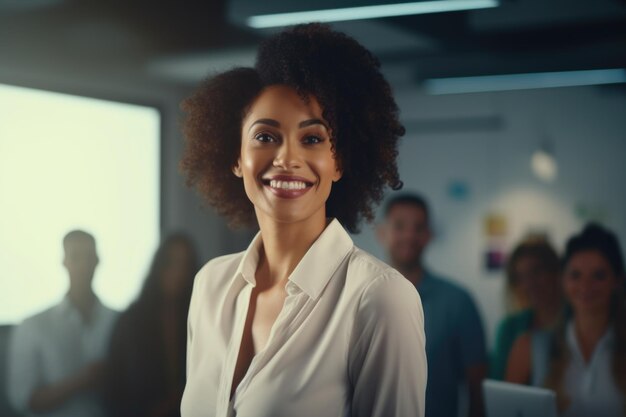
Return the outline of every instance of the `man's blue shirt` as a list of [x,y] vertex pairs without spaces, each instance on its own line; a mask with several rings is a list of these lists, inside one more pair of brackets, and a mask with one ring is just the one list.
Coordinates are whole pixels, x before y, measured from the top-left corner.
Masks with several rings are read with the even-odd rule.
[[422,279],[417,288],[422,300],[424,313],[426,342],[426,351],[428,363],[428,379],[426,393],[426,417],[456,417],[458,413],[458,395],[459,385],[464,382],[467,368],[476,365],[483,365],[487,363],[484,332],[481,319],[473,299],[465,289],[449,280],[435,275],[425,270]]

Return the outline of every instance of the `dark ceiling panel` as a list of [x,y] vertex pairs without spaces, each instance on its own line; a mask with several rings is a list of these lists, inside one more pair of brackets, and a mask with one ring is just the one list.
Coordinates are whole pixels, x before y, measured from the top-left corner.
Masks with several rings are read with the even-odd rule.
[[[3,7],[0,0],[0,69],[10,66],[14,72],[26,67],[29,71],[57,71],[68,76],[79,73],[92,74],[95,79],[115,73],[117,77],[149,77],[147,68],[163,59],[175,63],[178,57],[206,57],[204,66],[210,66],[211,56],[223,57],[254,49],[262,38],[275,31],[259,31],[232,23],[231,14],[241,17],[265,13],[377,4],[382,2],[370,0],[303,0],[286,2],[282,0],[189,0],[184,2],[136,0],[70,0],[41,3],[41,7]],[[352,28],[352,34],[365,45],[373,45],[383,64],[406,67],[419,78],[583,69],[626,67],[626,0],[504,0],[494,9],[407,16],[334,24],[339,28]]]

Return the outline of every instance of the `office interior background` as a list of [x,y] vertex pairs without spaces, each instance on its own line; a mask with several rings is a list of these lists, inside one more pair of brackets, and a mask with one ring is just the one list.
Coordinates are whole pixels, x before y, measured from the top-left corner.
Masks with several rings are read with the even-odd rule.
[[[245,249],[255,230],[233,230],[186,185],[178,167],[183,145],[180,104],[207,75],[239,65],[252,66],[259,41],[301,18],[305,21],[329,19],[333,27],[355,37],[381,60],[383,72],[392,85],[407,132],[399,147],[399,168],[405,191],[421,192],[431,204],[435,238],[427,254],[427,265],[465,286],[477,302],[491,346],[496,325],[506,312],[504,259],[518,241],[529,234],[545,235],[558,249],[588,221],[599,221],[614,231],[626,243],[626,8],[625,0],[468,0],[455,10],[449,1],[412,2],[413,12],[404,15],[399,0],[321,0],[313,3],[316,9],[356,8],[343,17],[299,13],[312,10],[311,1],[225,0],[174,2],[135,0],[0,0],[0,324],[11,325],[57,301],[67,288],[62,262],[61,237],[72,228],[85,228],[96,236],[101,263],[95,278],[96,292],[111,306],[122,311],[136,297],[161,236],[178,230],[190,234],[198,246],[201,260]],[[363,224],[361,233],[353,236],[355,244],[385,260],[372,225]],[[371,11],[387,5],[382,16]]]

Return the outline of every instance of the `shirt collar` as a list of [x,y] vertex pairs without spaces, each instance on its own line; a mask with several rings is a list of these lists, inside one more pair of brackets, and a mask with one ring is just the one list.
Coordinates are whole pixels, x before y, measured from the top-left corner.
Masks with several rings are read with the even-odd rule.
[[[305,254],[287,280],[313,299],[317,299],[342,261],[353,247],[353,242],[351,238],[337,219],[332,219],[322,233],[312,245]],[[258,232],[246,250],[242,259],[239,264],[236,274],[252,285],[256,285],[255,274],[259,259],[259,254],[262,243],[261,233]],[[290,291],[289,285],[286,290]]]
[[[72,302],[69,297],[69,294],[66,294],[63,298],[60,304],[60,308],[63,314],[71,315],[81,319],[81,314],[77,308]],[[101,310],[103,306],[101,302],[97,296],[95,296],[94,301],[92,308],[92,316],[94,320],[99,315]]]
[[[599,352],[606,349],[610,349],[613,347],[615,336],[615,332],[612,323],[607,330],[597,343],[592,356],[593,357],[597,356],[596,352]],[[582,358],[582,354],[581,350],[579,346],[578,339],[576,335],[575,324],[574,320],[570,320],[567,324],[566,329],[566,336],[570,349],[573,349],[580,358]]]
[[244,255],[239,264],[235,275],[243,277],[247,282],[253,285],[256,285],[255,274],[259,259],[259,254],[262,243],[262,241],[260,230],[255,236],[244,253]]

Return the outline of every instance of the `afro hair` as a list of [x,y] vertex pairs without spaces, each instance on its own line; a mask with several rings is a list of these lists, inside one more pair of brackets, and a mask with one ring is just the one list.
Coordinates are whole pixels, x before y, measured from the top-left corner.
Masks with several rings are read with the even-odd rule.
[[398,140],[406,131],[398,120],[399,110],[394,100],[391,87],[380,72],[380,63],[374,55],[352,38],[321,23],[310,23],[289,28],[263,41],[259,48],[254,68],[235,68],[208,78],[182,106],[187,115],[182,125],[187,144],[180,165],[187,178],[187,184],[195,187],[219,213],[229,218],[232,225],[250,225],[255,223],[254,208],[245,193],[242,181],[231,172],[239,156],[241,141],[241,124],[252,103],[265,87],[273,85],[286,85],[294,88],[305,102],[311,95],[317,99],[323,110],[323,116],[331,129],[333,151],[343,173],[342,178],[334,184],[326,204],[326,216],[337,218],[349,232],[357,232],[361,220],[373,221],[374,208],[382,199],[387,186],[393,189],[401,188],[396,161]]

